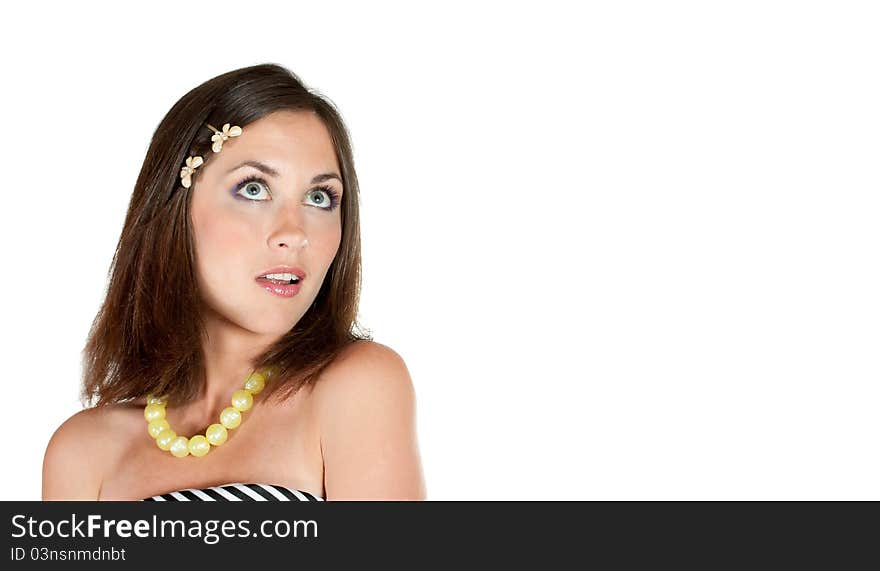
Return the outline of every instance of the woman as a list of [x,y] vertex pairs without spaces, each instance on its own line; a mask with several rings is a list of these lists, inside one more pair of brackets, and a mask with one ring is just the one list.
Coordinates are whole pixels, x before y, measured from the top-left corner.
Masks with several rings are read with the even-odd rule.
[[278,65],[264,64],[232,71],[197,86],[173,106],[156,130],[139,175],[113,261],[106,298],[92,326],[84,352],[83,397],[93,405],[67,419],[56,431],[47,446],[43,468],[43,500],[424,499],[426,494],[416,437],[414,388],[403,359],[391,349],[355,332],[360,280],[358,186],[346,127],[331,102],[303,86],[295,75]]

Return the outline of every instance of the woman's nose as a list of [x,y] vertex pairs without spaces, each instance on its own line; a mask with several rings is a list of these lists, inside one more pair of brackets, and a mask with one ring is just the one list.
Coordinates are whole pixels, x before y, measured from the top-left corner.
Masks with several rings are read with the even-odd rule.
[[279,214],[279,219],[277,223],[276,230],[270,238],[272,247],[285,247],[295,249],[300,249],[308,246],[308,240],[303,217],[298,205],[294,205],[291,207],[285,208]]

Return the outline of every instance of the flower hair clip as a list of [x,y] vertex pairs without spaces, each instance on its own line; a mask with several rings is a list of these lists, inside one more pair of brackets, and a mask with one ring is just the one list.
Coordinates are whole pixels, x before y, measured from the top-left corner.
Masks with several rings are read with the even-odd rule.
[[[221,151],[223,143],[231,137],[236,137],[242,135],[242,129],[238,126],[232,126],[228,123],[224,124],[221,131],[211,125],[206,123],[207,127],[214,131],[212,138],[212,150],[216,153]],[[197,168],[205,162],[202,156],[189,156],[186,160],[185,165],[180,172],[181,183],[183,187],[190,188],[192,183],[192,176]]]
[[231,128],[229,123],[225,123],[222,128],[222,131],[217,129],[209,124],[205,124],[215,132],[211,139],[213,141],[212,150],[216,153],[221,151],[223,143],[230,137],[236,137],[242,134],[242,129],[238,126],[232,126]]
[[182,169],[180,173],[182,184],[185,188],[190,188],[191,184],[191,177],[197,167],[203,164],[203,158],[200,156],[191,156],[186,159],[186,164]]

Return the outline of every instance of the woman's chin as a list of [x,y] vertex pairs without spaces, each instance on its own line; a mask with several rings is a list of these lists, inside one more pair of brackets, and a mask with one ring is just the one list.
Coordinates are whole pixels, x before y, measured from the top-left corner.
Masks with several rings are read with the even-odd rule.
[[267,315],[263,320],[254,320],[253,316],[247,316],[247,324],[246,328],[256,333],[267,336],[281,336],[289,332],[299,321],[298,317],[294,318],[280,319],[277,313],[273,315]]
[[224,307],[224,311],[209,310],[209,314],[224,322],[233,324],[252,333],[264,336],[280,336],[286,334],[298,323],[302,316],[302,311],[279,311],[277,307],[268,307],[262,304],[248,304],[243,306],[233,307]]

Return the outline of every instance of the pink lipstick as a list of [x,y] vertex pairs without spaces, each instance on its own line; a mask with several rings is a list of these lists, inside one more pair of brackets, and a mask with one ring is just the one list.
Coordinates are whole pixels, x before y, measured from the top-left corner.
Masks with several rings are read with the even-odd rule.
[[278,266],[262,272],[254,279],[262,288],[271,293],[283,297],[292,297],[298,293],[302,282],[305,278],[305,272],[299,268],[288,266]]

